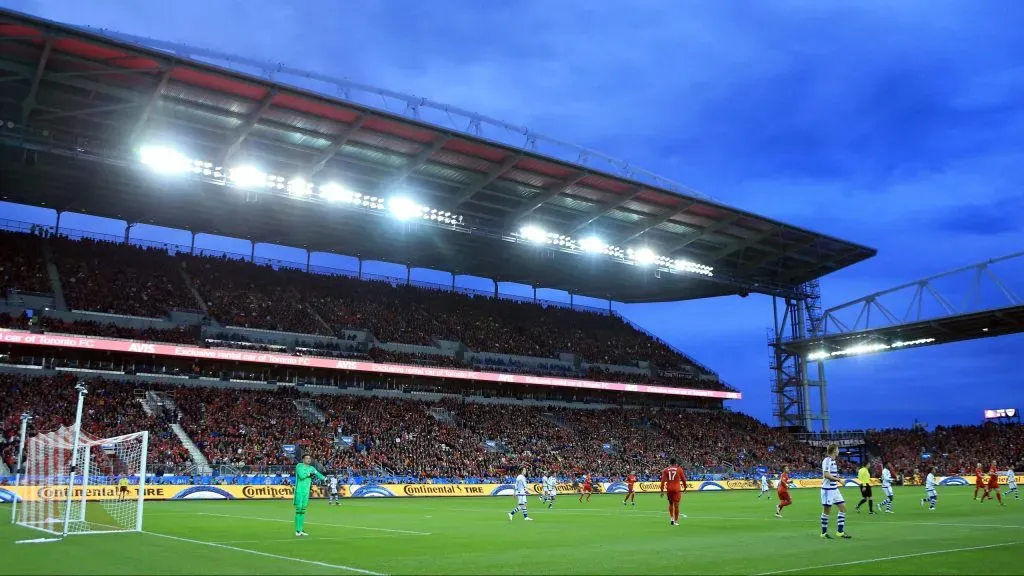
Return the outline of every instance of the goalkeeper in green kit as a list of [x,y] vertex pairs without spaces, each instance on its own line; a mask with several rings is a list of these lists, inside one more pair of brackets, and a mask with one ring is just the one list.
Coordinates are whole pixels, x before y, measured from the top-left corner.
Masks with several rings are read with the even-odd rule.
[[308,455],[304,455],[301,462],[296,466],[295,477],[296,477],[294,495],[295,517],[295,522],[296,536],[302,537],[308,535],[304,530],[304,523],[306,511],[309,501],[312,482],[312,478],[315,477],[322,481],[325,480],[325,476],[320,473],[311,463],[311,457]]

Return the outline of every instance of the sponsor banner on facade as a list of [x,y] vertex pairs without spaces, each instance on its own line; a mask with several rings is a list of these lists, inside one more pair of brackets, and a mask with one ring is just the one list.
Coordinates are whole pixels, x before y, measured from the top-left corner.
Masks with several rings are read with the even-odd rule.
[[[204,485],[146,485],[144,496],[144,500],[220,500],[291,499],[294,495],[294,487],[282,485],[226,485],[222,486]],[[65,501],[68,493],[67,486],[10,486],[0,488],[0,502],[19,501]],[[116,500],[119,496],[119,487],[110,485],[85,486],[75,486],[72,497],[81,500],[84,489],[86,501],[103,501]],[[138,498],[138,487],[128,486],[128,499]],[[317,497],[322,490],[315,490],[313,495]]]
[[306,367],[326,369],[464,380],[616,391],[723,399],[742,399],[741,393],[610,382],[604,382],[456,369],[379,363],[353,360],[293,356],[286,354],[166,344],[52,334],[34,334],[27,331],[0,329],[0,343],[149,354],[154,355]]

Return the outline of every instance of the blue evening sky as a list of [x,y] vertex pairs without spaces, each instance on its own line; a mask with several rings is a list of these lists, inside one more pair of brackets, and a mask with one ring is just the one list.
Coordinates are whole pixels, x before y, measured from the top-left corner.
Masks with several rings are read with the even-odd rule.
[[[921,0],[633,1],[616,5],[580,0],[480,1],[267,1],[1,0],[4,6],[52,19],[211,48],[300,67],[447,102],[616,156],[684,183],[729,204],[878,248],[877,258],[822,280],[825,307],[962,265],[1024,249],[1024,34],[1024,2],[975,0]],[[833,429],[911,424],[915,418],[930,424],[979,422],[983,408],[1024,407],[1020,352],[1024,339],[1018,336],[836,361],[828,366]],[[713,368],[746,395],[732,407],[771,421],[766,330],[772,321],[769,298],[753,297],[621,307],[623,313]],[[62,226],[117,234],[121,225],[68,215]],[[0,204],[2,217],[52,223],[52,214]],[[187,243],[187,235],[149,227],[136,230],[134,237]],[[1024,296],[1024,261],[996,270]],[[305,258],[296,250],[260,245],[256,255],[293,260]],[[248,254],[243,242],[206,238],[202,245]],[[351,261],[320,256],[322,264],[351,268]],[[964,296],[966,280],[944,286],[954,296]],[[423,271],[413,277],[445,282],[443,274]],[[378,265],[371,272],[401,274],[396,267]],[[910,295],[889,304],[901,315]]]

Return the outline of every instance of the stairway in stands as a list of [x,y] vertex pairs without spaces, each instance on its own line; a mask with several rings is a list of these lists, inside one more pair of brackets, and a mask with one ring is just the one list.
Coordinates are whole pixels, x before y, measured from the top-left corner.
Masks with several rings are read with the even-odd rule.
[[[170,423],[170,427],[189,453],[198,474],[203,475],[212,474],[212,468],[205,456],[181,425],[176,421]],[[159,416],[166,410],[177,412],[176,404],[171,396],[164,392],[150,390],[145,392],[145,396],[142,400],[143,408],[147,414]]]
[[323,424],[326,422],[326,416],[323,412],[311,399],[305,398],[301,398],[299,399],[293,400],[293,403],[303,418],[312,423]]
[[48,239],[43,239],[42,244],[43,253],[45,261],[45,265],[48,275],[52,293],[53,293],[55,307],[59,310],[68,310],[62,287],[61,278],[53,256],[52,250]]

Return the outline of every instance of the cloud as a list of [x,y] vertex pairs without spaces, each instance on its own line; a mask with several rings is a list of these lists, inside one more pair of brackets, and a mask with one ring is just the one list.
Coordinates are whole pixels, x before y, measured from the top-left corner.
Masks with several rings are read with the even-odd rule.
[[[823,280],[825,303],[836,303],[1024,246],[1024,140],[1024,39],[1016,23],[1024,20],[1024,3],[1008,0],[906,0],[892,3],[803,0],[669,3],[637,0],[620,10],[584,0],[536,0],[511,3],[446,0],[443,7],[408,0],[384,2],[207,2],[141,3],[130,0],[15,0],[6,4],[47,17],[229,51],[405,91],[480,112],[628,160],[743,208],[879,248],[879,257]],[[764,327],[772,321],[767,305],[753,299],[630,308],[639,321],[723,372],[734,384],[760,390],[765,381]],[[876,373],[837,370],[835,394],[868,378],[873,389],[892,396],[917,368],[898,375],[871,361]],[[958,372],[976,374],[988,371],[981,352],[956,350]],[[925,377],[940,389],[956,390],[962,383],[945,373],[928,371]],[[936,355],[906,358],[924,373],[948,358]],[[748,406],[768,418],[767,394]],[[842,424],[857,425],[870,416],[846,413]],[[743,353],[730,342],[752,347]]]

